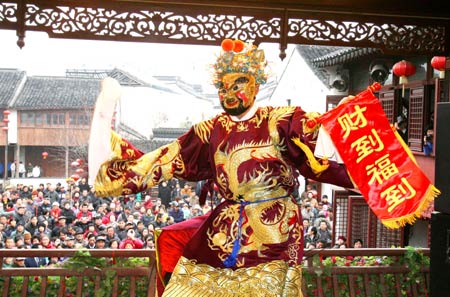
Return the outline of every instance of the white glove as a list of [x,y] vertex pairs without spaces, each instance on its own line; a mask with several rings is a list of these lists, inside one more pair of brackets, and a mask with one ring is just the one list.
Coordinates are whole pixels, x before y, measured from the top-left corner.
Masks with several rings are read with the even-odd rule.
[[121,95],[121,86],[116,80],[110,77],[106,77],[101,83],[101,90],[97,98],[94,114],[91,125],[91,130],[90,134],[88,155],[89,161],[89,184],[93,185],[98,171],[102,163],[108,160],[111,154],[110,142],[111,134],[111,123],[116,105]]

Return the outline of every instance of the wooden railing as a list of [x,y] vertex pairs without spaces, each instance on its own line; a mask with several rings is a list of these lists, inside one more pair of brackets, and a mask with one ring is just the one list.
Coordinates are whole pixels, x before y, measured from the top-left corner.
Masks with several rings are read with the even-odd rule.
[[[380,248],[378,249],[340,249],[306,250],[303,272],[303,293],[304,297],[315,296],[321,297],[326,296],[340,297],[345,296],[378,296],[389,297],[412,296],[416,297],[429,295],[429,265],[420,265],[421,259],[429,261],[430,249],[415,249],[413,254],[409,254],[410,258],[406,260],[409,249],[403,248]],[[342,266],[327,265],[337,258],[344,261]],[[358,265],[358,259],[364,260]],[[393,262],[386,265],[382,263]]]
[[[148,265],[135,267],[118,267],[111,265],[102,268],[94,267],[88,267],[78,270],[61,267],[23,268],[0,268],[0,287],[2,291],[2,297],[12,297],[14,292],[20,292],[20,296],[38,296],[42,297],[53,296],[63,297],[70,296],[92,296],[88,292],[104,290],[105,280],[108,276],[112,278],[109,282],[112,293],[107,297],[130,296],[156,296],[156,266],[154,250],[119,249],[90,249],[89,252],[92,258],[105,258],[113,262],[128,258],[137,258],[148,259]],[[0,259],[3,263],[4,258],[9,257],[52,257],[69,258],[75,256],[78,250],[68,249],[20,249],[6,250],[2,249],[0,253]],[[39,295],[30,294],[30,286],[36,281],[40,282]],[[67,283],[72,279],[74,293],[68,290],[71,284]],[[145,288],[139,286],[143,281]],[[14,281],[18,277],[20,282]],[[141,294],[144,288],[145,293]]]
[[[404,282],[411,274],[411,267],[399,260],[407,254],[407,249],[397,248],[393,249],[342,249],[306,250],[303,272],[303,296],[381,296],[385,297],[398,296],[427,296],[429,285],[429,266],[420,267],[419,275],[421,279],[416,282]],[[59,296],[85,296],[90,292],[104,290],[105,284],[110,286],[111,292],[108,296],[156,296],[156,273],[155,250],[128,250],[94,249],[89,251],[90,257],[98,259],[105,258],[114,263],[120,259],[134,258],[141,259],[148,259],[148,263],[144,266],[132,267],[118,267],[112,264],[101,267],[89,266],[78,269],[59,267],[29,268],[0,268],[0,287],[3,297],[18,296]],[[7,257],[51,257],[70,258],[76,256],[77,250],[61,249],[19,249],[9,250],[1,249],[0,258],[3,264],[3,259]],[[352,257],[392,259],[393,263],[389,265],[365,266],[327,266],[327,259],[342,259]],[[429,249],[419,249],[420,253],[425,257],[429,257]],[[39,283],[38,289],[32,288],[34,283]],[[94,296],[106,296],[100,294]]]

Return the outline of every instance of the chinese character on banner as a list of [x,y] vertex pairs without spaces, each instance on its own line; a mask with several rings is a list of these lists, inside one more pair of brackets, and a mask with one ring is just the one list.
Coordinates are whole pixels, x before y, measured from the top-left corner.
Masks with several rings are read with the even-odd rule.
[[380,84],[376,84],[328,112],[319,117],[319,121],[323,126],[330,136],[345,164],[350,175],[372,210],[385,226],[389,228],[398,228],[403,226],[407,223],[413,223],[429,205],[440,193],[429,180],[417,165],[409,149],[389,122],[378,99],[374,96],[373,91],[380,88]]

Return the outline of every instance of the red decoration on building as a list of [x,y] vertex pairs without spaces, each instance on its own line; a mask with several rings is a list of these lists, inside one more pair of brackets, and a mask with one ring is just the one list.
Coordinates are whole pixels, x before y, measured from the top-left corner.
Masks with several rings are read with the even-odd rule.
[[49,155],[48,152],[43,152],[42,155],[43,159],[46,159],[48,156]]
[[408,77],[414,75],[416,72],[416,68],[412,63],[408,61],[403,60],[401,61],[396,63],[393,67],[393,73],[398,76],[399,76],[399,84],[403,85],[402,96],[404,96],[404,87],[408,82]]
[[439,71],[439,78],[444,80],[445,76],[446,56],[436,56],[432,58],[431,62],[431,66],[435,69]]
[[81,164],[77,161],[73,161],[71,164],[72,167],[77,167]]
[[78,168],[78,170],[77,168],[75,172],[80,175],[84,173],[84,169],[80,168]]
[[5,133],[8,132],[8,125],[10,121],[8,117],[11,112],[8,110],[4,110],[3,113],[4,114],[3,121],[5,125],[5,126],[2,127],[2,129]]
[[80,178],[81,177],[77,174],[73,174],[72,176],[71,174],[71,178],[75,181],[78,181]]

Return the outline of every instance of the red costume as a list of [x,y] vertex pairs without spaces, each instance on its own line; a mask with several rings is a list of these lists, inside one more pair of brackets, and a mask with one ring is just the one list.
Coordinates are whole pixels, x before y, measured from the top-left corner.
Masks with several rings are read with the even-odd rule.
[[[230,68],[228,74],[218,78],[219,96],[226,112],[212,119],[195,125],[176,141],[147,154],[140,152],[114,133],[111,139],[112,158],[101,165],[95,184],[97,195],[120,195],[140,192],[172,177],[190,181],[213,180],[225,200],[215,208],[210,214],[164,228],[157,238],[157,251],[160,269],[160,285],[164,285],[171,273],[171,278],[165,289],[164,295],[203,296],[229,294],[245,295],[257,292],[261,296],[301,296],[301,264],[303,253],[303,231],[300,208],[291,195],[298,184],[297,179],[299,175],[319,181],[354,188],[344,166],[331,161],[322,162],[313,156],[314,146],[319,127],[313,120],[318,114],[308,114],[298,107],[256,107],[253,103],[259,85],[265,78],[259,73],[249,75]],[[246,52],[245,57],[251,56],[250,62],[260,63],[262,54],[259,50],[251,49],[255,52]],[[233,109],[242,108],[233,114]]]

